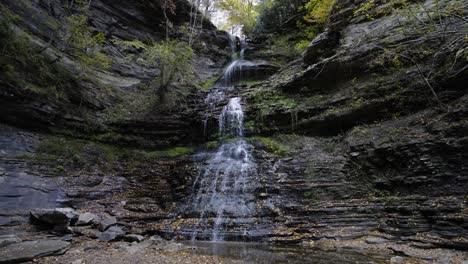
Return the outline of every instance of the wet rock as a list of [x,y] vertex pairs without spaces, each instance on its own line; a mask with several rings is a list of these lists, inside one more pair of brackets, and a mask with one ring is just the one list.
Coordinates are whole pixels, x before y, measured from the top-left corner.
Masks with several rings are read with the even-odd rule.
[[303,59],[306,64],[310,65],[317,62],[322,58],[330,56],[333,52],[333,48],[339,44],[340,34],[339,32],[327,30],[315,38],[309,45],[305,53],[304,54]]
[[126,233],[121,227],[115,226],[113,226],[109,228],[104,232],[100,235],[98,239],[105,242],[114,241],[122,238]]
[[370,238],[366,238],[366,240],[365,240],[367,244],[381,244],[390,242],[386,239],[377,237],[368,237]]
[[36,223],[44,225],[50,225],[56,230],[62,231],[66,230],[70,223],[78,217],[78,214],[71,208],[57,208],[55,209],[35,209],[30,212],[31,218],[33,223]]
[[11,244],[13,244],[18,243],[23,241],[15,235],[2,235],[4,236],[0,236],[0,248],[7,246]]
[[81,235],[86,236],[91,238],[96,239],[101,236],[101,234],[103,233],[96,229],[94,229],[87,227],[77,226],[79,227],[73,227],[71,228],[73,233],[77,235]]
[[102,232],[106,230],[110,227],[117,224],[117,219],[113,216],[110,215],[106,213],[101,213],[103,214],[99,214],[99,220],[97,224],[99,230]]
[[394,256],[396,257],[392,257],[390,260],[390,263],[395,264],[400,264],[404,263],[404,258],[399,256]]
[[89,225],[93,223],[94,222],[99,222],[99,216],[96,215],[92,213],[86,212],[87,213],[80,214],[77,221],[75,225],[80,226],[85,225]]
[[129,242],[137,242],[139,243],[143,241],[144,240],[144,236],[133,234],[128,234],[123,237],[123,240]]
[[0,263],[13,263],[30,261],[36,258],[41,257],[53,255],[58,255],[62,254],[66,252],[70,246],[70,243],[64,241],[58,240],[41,240],[39,241],[28,241],[9,245],[0,249]]

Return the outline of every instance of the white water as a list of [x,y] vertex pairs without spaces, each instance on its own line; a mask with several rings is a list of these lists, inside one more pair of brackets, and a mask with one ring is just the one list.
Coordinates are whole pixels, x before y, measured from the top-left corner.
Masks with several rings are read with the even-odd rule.
[[224,108],[219,118],[219,130],[221,136],[234,136],[232,137],[240,136],[244,136],[244,127],[243,129],[244,114],[241,103],[241,99],[239,97],[235,97],[230,99],[229,103]]
[[[200,212],[198,223],[196,224],[191,237],[193,241],[200,235],[201,238],[209,237],[214,241],[219,241],[223,240],[227,225],[233,224],[237,219],[243,219],[243,221],[248,221],[255,211],[255,206],[252,202],[254,198],[254,189],[257,184],[253,184],[256,178],[256,165],[251,153],[252,146],[243,139],[239,138],[232,141],[226,142],[221,145],[212,158],[207,161],[205,166],[202,167],[199,175],[194,182],[193,187],[197,190],[192,202],[192,210]],[[244,115],[240,98],[236,97],[229,100],[229,104],[225,106],[220,118],[219,125],[221,134],[230,136],[239,137],[243,135],[243,125]],[[213,223],[211,227],[206,225],[202,226],[201,223],[209,221],[209,218],[213,218]],[[248,230],[243,229],[243,233],[247,234]],[[211,232],[207,229],[211,228]]]
[[[237,235],[247,236],[253,223],[252,217],[256,211],[255,198],[255,193],[257,174],[256,164],[252,155],[253,146],[243,139],[244,133],[244,111],[241,97],[230,98],[219,117],[219,134],[224,137],[232,137],[233,139],[222,143],[215,153],[201,166],[199,173],[193,184],[194,191],[189,210],[198,214],[198,220],[192,229],[191,240],[206,239],[214,241],[223,241],[227,233],[232,233],[232,226],[236,226]],[[239,68],[246,63],[251,63],[242,59],[238,60],[233,55],[233,61],[225,70],[222,79],[222,86],[211,91],[205,101],[209,105],[210,113],[215,108],[216,104],[224,100],[226,90],[233,88],[235,82],[241,79]],[[236,50],[236,39],[231,37],[231,49]],[[204,122],[204,129],[206,130],[207,121]],[[205,120],[210,116],[208,112]]]

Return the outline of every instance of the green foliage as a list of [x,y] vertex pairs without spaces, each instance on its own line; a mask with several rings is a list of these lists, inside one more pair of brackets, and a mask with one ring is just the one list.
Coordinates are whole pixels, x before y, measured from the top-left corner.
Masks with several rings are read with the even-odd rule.
[[408,0],[384,0],[382,2],[387,4],[383,6],[378,5],[375,0],[371,0],[362,2],[356,10],[354,10],[353,15],[354,17],[363,16],[368,20],[372,20],[376,18],[388,15],[398,10],[405,9],[409,6]]
[[210,78],[204,82],[200,84],[201,89],[206,90],[207,90],[213,87],[216,82],[219,78],[219,76],[214,76]]
[[218,3],[218,8],[228,13],[228,23],[225,27],[225,29],[231,28],[240,27],[245,35],[249,36],[252,35],[258,13],[258,6],[256,5],[256,1],[250,0],[220,0]]
[[305,3],[302,1],[288,1],[270,0],[266,6],[262,8],[255,29],[256,34],[266,34],[270,35],[275,46],[281,47],[288,56],[296,57],[304,51],[312,40],[322,31],[336,0],[311,0]]
[[375,0],[371,0],[369,1],[365,1],[362,3],[361,4],[358,9],[354,10],[353,14],[355,17],[361,15],[365,14],[367,17],[367,18],[371,19],[372,18],[370,14],[368,14],[369,11],[378,6],[377,5],[375,2]]
[[305,4],[304,8],[306,12],[306,15],[304,16],[304,20],[322,25],[327,22],[328,18],[333,7],[336,1],[337,0],[311,0]]
[[302,40],[297,43],[296,42],[295,49],[298,53],[301,53],[305,51],[310,43],[310,41],[308,40]]
[[[140,51],[140,53],[135,59],[135,55],[128,58],[134,59],[139,63],[149,65],[160,68],[161,72],[160,76],[157,76],[151,83],[153,90],[159,97],[161,103],[166,103],[166,96],[169,91],[169,88],[177,82],[189,82],[194,75],[194,70],[192,64],[193,50],[187,43],[179,41],[173,40],[161,43],[151,44],[146,44],[138,40],[133,40],[131,41],[121,41],[116,43],[124,46],[124,47],[136,49]],[[177,87],[184,87],[180,85]]]
[[28,34],[19,30],[13,30],[13,24],[18,18],[9,9],[3,8],[0,11],[0,80],[17,90],[27,91],[51,97],[53,99],[64,99],[64,94],[66,90],[76,86],[76,78],[44,53],[44,48],[38,46],[33,42]]
[[85,71],[89,68],[92,68],[100,70],[105,70],[110,69],[111,59],[109,58],[101,52],[105,39],[104,33],[100,32],[93,35],[91,28],[88,25],[88,16],[81,14],[76,14],[65,18],[65,29],[64,40],[70,48],[74,49],[76,54],[80,59],[82,70]]
[[267,0],[265,6],[262,5],[260,9],[259,16],[256,22],[255,29],[255,34],[266,34],[279,33],[284,31],[286,27],[288,27],[290,21],[296,17],[299,12],[299,8],[303,5],[303,1],[297,0],[286,1],[276,0]]
[[296,46],[290,44],[293,42],[294,43],[295,36],[290,34],[286,35],[277,36],[275,37],[270,39],[269,44],[269,49],[267,54],[272,55],[278,55],[283,56],[291,60],[297,56],[301,54],[300,53]]

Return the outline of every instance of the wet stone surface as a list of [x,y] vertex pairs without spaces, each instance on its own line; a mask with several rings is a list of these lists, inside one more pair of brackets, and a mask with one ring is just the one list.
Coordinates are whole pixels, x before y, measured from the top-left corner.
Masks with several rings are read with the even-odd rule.
[[24,159],[18,158],[22,155],[33,153],[39,140],[39,136],[34,134],[13,128],[8,126],[0,125],[0,213],[0,226],[5,225],[9,225],[16,222],[24,222],[28,220],[30,210],[37,208],[54,208],[58,206],[61,193],[59,189],[56,175],[47,175],[37,172],[37,168],[30,166]]

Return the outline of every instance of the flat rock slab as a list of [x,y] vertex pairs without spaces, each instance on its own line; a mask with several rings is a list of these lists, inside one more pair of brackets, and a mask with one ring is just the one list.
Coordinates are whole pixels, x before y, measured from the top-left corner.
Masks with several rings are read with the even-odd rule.
[[1,236],[0,237],[0,248],[5,247],[9,245],[22,242],[22,240],[16,236],[14,235],[3,235]]
[[70,246],[70,243],[60,240],[41,240],[39,241],[28,241],[9,245],[0,249],[0,263],[18,263],[32,260],[36,258],[53,255],[58,255],[62,254],[66,252]]

